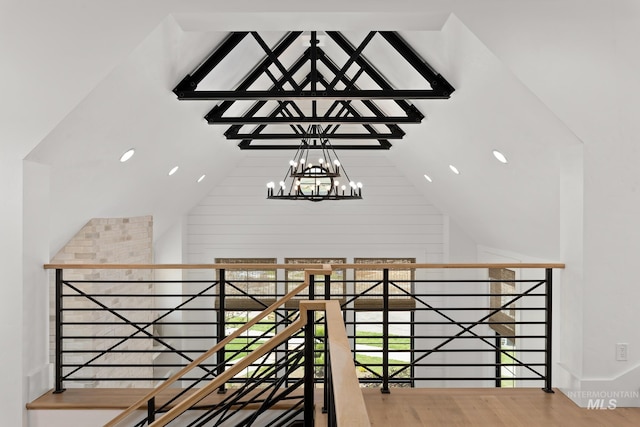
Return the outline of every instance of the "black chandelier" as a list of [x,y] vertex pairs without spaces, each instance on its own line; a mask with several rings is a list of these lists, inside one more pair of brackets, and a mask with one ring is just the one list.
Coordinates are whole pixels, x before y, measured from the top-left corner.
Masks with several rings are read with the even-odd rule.
[[[279,182],[278,186],[273,182],[267,183],[267,199],[294,200],[307,200],[316,202],[324,200],[345,200],[362,199],[362,183],[351,181],[327,137],[320,136],[324,134],[320,125],[311,125],[301,143],[294,157],[289,163],[289,167],[283,180]],[[345,181],[338,180],[344,175]]]

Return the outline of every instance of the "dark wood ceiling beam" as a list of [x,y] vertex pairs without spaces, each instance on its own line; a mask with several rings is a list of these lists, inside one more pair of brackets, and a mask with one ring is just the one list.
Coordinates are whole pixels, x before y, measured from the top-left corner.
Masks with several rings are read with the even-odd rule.
[[[253,31],[251,33],[254,38],[265,52],[267,56],[271,61],[279,70],[282,74],[285,79],[291,84],[292,88],[296,91],[300,89],[298,85],[293,78],[291,74],[283,65],[280,61],[278,57],[268,46],[257,32]],[[265,68],[265,71],[268,71],[268,68]]]
[[[250,140],[245,140],[238,144],[238,147],[243,150],[295,150],[300,147],[300,143],[294,144],[252,144]],[[335,150],[390,150],[391,144],[387,142],[387,144],[332,144],[332,148]]]
[[372,30],[365,38],[357,48],[351,54],[349,58],[339,71],[336,74],[334,78],[327,87],[329,89],[333,89],[338,82],[342,79],[346,72],[349,68],[357,59],[362,53],[362,52],[372,39],[375,36],[376,32]]
[[[193,79],[193,77],[188,76],[174,89],[174,93],[178,96],[178,99],[183,99],[180,97],[187,93],[195,93],[197,85],[219,62],[218,60],[213,67],[210,66],[204,67],[206,61],[195,70],[192,74],[198,76],[203,75],[200,80]],[[268,68],[271,64],[271,60],[267,57],[257,65],[249,74],[238,86],[236,90],[245,91],[263,74],[264,69]],[[273,50],[274,55],[277,57],[283,53],[303,32],[288,32]],[[245,36],[249,33],[239,33]],[[227,109],[231,106],[229,105],[225,108]],[[190,77],[190,80],[186,78]]]
[[[222,116],[231,106],[236,101],[226,101],[213,107],[205,116],[205,120],[207,120],[209,124],[216,124],[218,119],[222,118]],[[299,71],[302,67],[309,59],[309,50],[306,50],[296,61],[290,68],[288,71],[292,75]],[[254,116],[268,101],[257,101],[250,109],[245,112],[244,116],[249,117]],[[278,87],[281,87],[285,80],[285,76],[282,76],[277,83],[272,86],[270,90],[274,90]],[[308,79],[301,83],[303,88],[308,83]]]
[[[385,117],[384,112],[379,109],[376,104],[368,100],[363,100],[362,103],[377,117]],[[349,101],[339,101],[344,109],[348,110],[349,113],[355,117],[359,117],[360,113],[353,107]],[[404,136],[405,132],[395,123],[386,124],[386,125],[390,132],[395,134]],[[408,117],[417,118],[421,121],[424,116],[415,108],[407,108]],[[341,78],[345,84],[347,88],[351,88],[358,89],[354,82],[354,81],[343,75]],[[368,124],[363,124],[366,130],[371,133],[376,133],[375,129]],[[326,64],[331,70],[336,65],[330,66]],[[332,64],[332,61],[325,57],[328,61],[327,62]],[[335,128],[333,132],[338,131]]]
[[380,33],[381,35],[419,74],[429,82],[432,88],[442,89],[452,94],[455,90],[451,84],[440,74],[435,71],[396,31],[385,31]]
[[232,32],[210,55],[200,66],[190,74],[187,74],[174,90],[174,93],[178,94],[178,92],[195,90],[198,84],[225,58],[246,36],[249,32]]
[[[410,117],[419,117],[421,121],[425,117],[414,105],[403,99],[393,101]],[[337,73],[339,68],[328,56],[322,54],[321,59],[322,63],[333,73]],[[367,100],[362,100],[362,102],[371,112],[377,116],[384,116],[384,114],[374,102]],[[353,80],[343,75],[342,80],[348,89],[361,90],[355,83],[355,76]],[[359,76],[363,70],[362,68],[356,76]],[[384,86],[383,89],[389,89],[390,87]]]
[[[337,133],[335,134],[323,132],[313,136],[318,138],[337,139],[401,139],[404,135],[393,133]],[[261,140],[284,139],[301,139],[301,135],[290,133],[251,133],[247,134],[239,133],[233,134],[225,134],[226,139],[248,139]]]
[[278,100],[282,101],[309,100],[379,100],[387,99],[392,100],[419,99],[449,99],[449,94],[443,90],[423,89],[393,89],[365,90],[361,89],[348,91],[334,90],[323,90],[313,91],[309,90],[295,91],[257,90],[238,90],[214,91],[208,90],[179,93],[178,100],[201,100],[205,101],[218,100],[238,101],[247,100]]
[[398,123],[413,124],[422,122],[419,118],[402,116],[391,116],[375,117],[371,116],[345,117],[315,117],[303,116],[299,117],[293,116],[291,117],[226,117],[219,118],[209,121],[210,124],[256,125],[259,124],[304,124],[308,123],[345,124],[394,124]]

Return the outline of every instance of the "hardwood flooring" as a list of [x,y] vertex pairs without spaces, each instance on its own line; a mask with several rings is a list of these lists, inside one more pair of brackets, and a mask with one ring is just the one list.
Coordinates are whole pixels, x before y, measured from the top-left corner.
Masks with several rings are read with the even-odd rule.
[[[381,394],[378,389],[362,389],[372,427],[411,427],[426,426],[441,427],[551,427],[555,426],[570,427],[640,427],[640,408],[619,408],[612,410],[597,410],[581,408],[560,392],[548,394],[538,389],[510,389],[478,388],[472,389],[392,389],[391,394]],[[83,409],[94,408],[123,409],[146,393],[147,389],[70,389],[61,394],[48,393],[28,405],[29,410],[48,409]],[[322,389],[316,389],[316,426],[326,425],[326,417],[319,411],[322,404]]]
[[549,427],[553,426],[574,427],[633,427],[640,426],[640,408],[618,408],[614,410],[597,410],[580,408],[561,392],[548,394],[539,389],[481,388],[477,389],[392,389],[391,394],[382,394],[375,390],[366,390],[364,395],[372,427],[388,426],[497,427]]

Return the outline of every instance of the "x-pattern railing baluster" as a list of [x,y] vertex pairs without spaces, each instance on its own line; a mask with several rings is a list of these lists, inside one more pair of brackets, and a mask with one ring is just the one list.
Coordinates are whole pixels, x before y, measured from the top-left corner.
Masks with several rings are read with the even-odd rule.
[[[302,345],[299,345],[274,363],[269,365],[265,362],[278,351],[274,348],[263,357],[263,362],[251,374],[248,381],[244,382],[242,386],[195,420],[185,427],[203,426],[216,418],[216,425],[224,423],[249,404],[261,404],[250,416],[241,421],[236,422],[236,427],[252,425],[260,415],[273,406],[275,402],[287,399],[289,394],[302,384],[303,378],[299,379],[292,385],[281,391],[280,386],[285,383],[291,373],[301,366],[303,351]],[[269,383],[268,387],[262,388],[256,395],[249,395],[276,374],[284,365],[285,369],[284,375]],[[203,409],[203,406],[196,406],[195,409]],[[267,397],[260,397],[266,393]],[[260,369],[266,366],[265,370]]]
[[[123,321],[123,324],[131,326],[137,330],[135,332],[122,339],[107,349],[102,351],[96,356],[92,358],[84,364],[69,372],[63,377],[66,379],[83,368],[90,366],[96,360],[109,353],[129,339],[141,333],[145,334],[149,337],[190,362],[194,360],[182,352],[175,348],[160,338],[145,330],[156,324],[161,320],[177,310],[181,308],[198,297],[203,295],[219,283],[215,281],[211,286],[207,287],[200,292],[192,296],[174,308],[169,310],[164,314],[143,326],[138,325],[119,313],[113,308],[107,306],[78,288],[72,285],[70,281],[63,281],[63,284],[85,298],[94,303],[117,318]],[[199,367],[209,374],[212,374],[212,371],[200,365]]]
[[[457,322],[452,318],[444,313],[440,310],[432,306],[425,301],[402,288],[391,282],[395,287],[413,298],[449,321],[462,329],[459,333],[447,339],[435,347],[427,351],[422,355],[412,360],[412,364],[414,365],[462,335],[466,333],[469,333],[481,340],[496,350],[498,350],[502,353],[507,354],[505,350],[500,349],[497,345],[478,335],[472,329],[502,310],[506,309],[509,305],[514,303],[524,297],[530,294],[546,282],[543,280],[534,285],[529,289],[496,308],[492,308],[489,314],[474,322]],[[512,355],[508,355],[511,359],[540,377],[544,379],[544,376],[528,365],[521,361]],[[394,373],[389,377],[395,377],[407,369],[412,365],[407,365]]]
[[[269,306],[255,296],[249,293],[236,285],[230,281],[226,280],[225,284],[238,291],[240,295],[245,296],[251,300],[259,304],[264,309]],[[279,312],[277,309],[274,313],[276,316],[280,316],[281,320],[286,320],[288,317]]]

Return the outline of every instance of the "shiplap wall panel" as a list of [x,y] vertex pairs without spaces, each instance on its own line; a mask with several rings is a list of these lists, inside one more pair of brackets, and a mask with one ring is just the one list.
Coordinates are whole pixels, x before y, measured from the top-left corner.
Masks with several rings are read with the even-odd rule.
[[[276,217],[269,217],[274,226],[265,223],[255,224],[242,223],[228,224],[189,225],[188,232],[192,237],[191,241],[194,243],[205,241],[211,235],[237,235],[242,233],[252,235],[272,235],[277,227]],[[402,224],[398,224],[391,228],[381,228],[377,230],[375,234],[385,235],[390,234],[416,234],[423,235],[432,234],[441,235],[441,225],[426,225],[409,221]],[[337,230],[334,224],[317,224],[316,231],[322,235],[333,235],[344,234],[345,230]],[[348,222],[340,222],[340,224],[353,226],[364,225],[376,225],[370,217],[366,221],[358,222],[358,218],[354,218]],[[310,224],[303,218],[291,218],[289,226],[299,225],[304,226]],[[200,241],[194,238],[200,236]]]
[[284,175],[291,154],[283,152],[256,152],[250,154],[188,214],[186,243],[187,263],[213,262],[216,257],[277,257],[281,263],[285,257],[346,257],[349,261],[356,257],[414,257],[419,262],[442,262],[444,246],[443,216],[404,176],[382,153],[361,155],[341,153],[340,158],[352,180],[364,182],[363,200],[315,202],[266,200],[266,183],[270,181],[278,182]]
[[[305,215],[313,214],[320,216],[328,214],[366,216],[374,213],[378,215],[391,215],[397,218],[398,215],[420,215],[441,217],[441,215],[435,215],[430,205],[392,205],[372,204],[367,193],[363,196],[368,200],[356,201],[341,201],[335,203],[341,205],[330,212],[313,208],[312,202],[296,201],[271,201],[267,205],[266,200],[262,201],[266,196],[266,191],[264,195],[255,196],[250,200],[245,198],[234,200],[220,198],[217,204],[209,204],[196,206],[191,212],[189,216],[213,216],[217,215],[264,216],[272,215],[281,216],[293,216],[291,213]],[[304,208],[310,208],[305,213]],[[366,202],[366,208],[362,207]]]
[[[276,225],[282,223],[278,215],[263,215],[256,219],[256,216],[252,214],[238,214],[236,215],[192,215],[190,218],[189,229],[195,232],[195,227],[199,226],[212,227],[223,227],[227,225],[249,225],[248,218],[253,218],[263,225]],[[381,219],[385,221],[391,221],[397,215],[393,214],[387,214],[379,213],[374,216],[365,216],[354,214],[339,214],[333,215],[333,223],[348,224],[356,223],[373,225],[378,224]],[[441,215],[430,214],[434,218],[424,218],[424,215],[410,214],[405,214],[403,217],[405,225],[419,225],[425,227],[426,232],[441,233],[442,231]],[[294,216],[288,218],[288,223],[292,225],[305,225],[310,223],[308,217]],[[211,216],[216,216],[215,224],[211,224]]]

